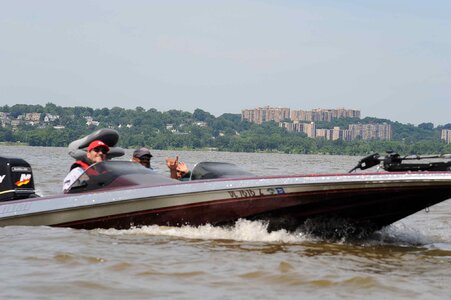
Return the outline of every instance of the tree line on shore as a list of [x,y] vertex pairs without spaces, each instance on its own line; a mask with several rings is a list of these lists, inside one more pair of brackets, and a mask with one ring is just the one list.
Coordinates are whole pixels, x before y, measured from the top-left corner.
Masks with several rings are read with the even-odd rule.
[[[317,123],[317,128],[332,128],[336,126],[344,127],[357,121],[364,124],[373,123],[388,123],[392,125],[393,137],[391,141],[370,140],[336,141],[308,138],[304,133],[288,132],[272,121],[259,125],[240,120],[242,115],[226,113],[218,117],[197,108],[193,113],[177,110],[162,112],[152,109],[145,110],[144,108],[126,109],[117,107],[97,109],[86,107],[62,107],[48,102],[45,106],[18,104],[11,106],[0,106],[0,111],[12,118],[16,118],[27,113],[37,112],[43,115],[48,114],[59,117],[51,121],[32,124],[24,122],[16,126],[6,125],[0,128],[0,141],[10,143],[25,143],[32,146],[53,146],[66,147],[70,142],[101,128],[111,128],[117,130],[120,135],[119,146],[126,148],[145,146],[154,149],[184,149],[188,150],[205,149],[214,149],[220,151],[245,152],[269,152],[346,155],[363,155],[374,152],[385,153],[388,149],[404,155],[417,154],[436,154],[451,153],[451,146],[440,139],[441,129],[451,129],[451,124],[436,127],[431,123],[423,123],[417,126],[410,124],[403,124],[384,119],[371,118],[357,119],[349,118],[335,119],[331,122]],[[97,122],[87,122],[88,118]]]

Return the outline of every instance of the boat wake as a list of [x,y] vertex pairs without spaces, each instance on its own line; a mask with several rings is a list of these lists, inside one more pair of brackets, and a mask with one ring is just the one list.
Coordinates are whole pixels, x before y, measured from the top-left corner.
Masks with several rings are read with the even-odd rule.
[[229,240],[255,242],[299,243],[309,239],[300,233],[292,233],[282,229],[282,230],[268,232],[268,224],[261,221],[252,221],[241,219],[231,226],[213,226],[209,224],[200,226],[184,226],[180,227],[160,226],[154,225],[128,229],[129,230],[101,229],[97,230],[99,233],[109,235],[145,235],[170,236],[190,239],[223,240]]
[[[267,222],[260,221],[253,221],[241,219],[231,226],[213,226],[209,224],[200,226],[184,226],[180,227],[162,226],[153,225],[133,228],[125,230],[109,229],[100,229],[94,230],[98,233],[113,236],[123,236],[127,235],[144,236],[168,236],[189,239],[218,240],[229,240],[249,242],[279,243],[294,244],[309,242],[323,242],[344,243],[374,246],[390,245],[399,246],[418,246],[429,245],[442,242],[434,239],[411,227],[403,223],[399,222],[369,235],[363,237],[355,236],[350,236],[330,239],[330,232],[322,236],[306,231],[304,227],[294,232],[290,232],[283,229],[275,231],[269,231]],[[353,232],[353,228],[348,228],[346,232]]]

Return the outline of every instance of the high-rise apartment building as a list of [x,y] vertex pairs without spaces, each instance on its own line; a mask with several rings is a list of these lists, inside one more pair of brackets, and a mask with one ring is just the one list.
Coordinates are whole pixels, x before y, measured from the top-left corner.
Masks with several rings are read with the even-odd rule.
[[264,122],[272,121],[279,122],[290,118],[290,108],[277,108],[266,106],[267,107],[262,107],[254,109],[248,109],[242,110],[241,117],[242,120],[246,120],[250,122],[261,124]]
[[378,139],[379,140],[392,140],[392,129],[390,124],[382,123],[384,124],[349,124],[349,130],[351,133],[351,139],[353,140],[359,137],[364,140]]
[[360,118],[360,110],[354,110],[348,109],[341,108],[337,109],[314,109],[309,111],[299,110],[291,110],[291,120],[295,121],[306,122],[318,122],[322,121],[329,122],[336,118],[343,118],[347,117]]
[[323,138],[327,140],[341,140],[350,141],[359,138],[366,140],[376,139],[379,140],[392,140],[392,130],[390,124],[350,124],[348,129],[341,130],[339,126],[332,129],[316,129],[316,126],[314,122],[306,123],[302,123],[295,121],[293,122],[280,122],[279,126],[284,128],[288,131],[293,132],[305,132],[309,138]]
[[360,111],[341,108],[337,109],[314,109],[309,111],[299,110],[291,110],[288,108],[272,107],[266,106],[253,109],[243,109],[241,115],[240,119],[259,124],[270,121],[280,122],[287,119],[291,119],[293,121],[308,123],[313,122],[321,122],[319,121],[331,122],[335,118],[340,118],[349,117],[360,118]]
[[301,132],[305,133],[308,137],[313,138],[317,137],[316,136],[316,126],[314,122],[309,123],[289,122],[279,122],[279,127],[285,128],[287,131],[292,132]]
[[[266,106],[253,109],[246,109],[242,110],[241,119],[251,122],[259,124],[270,121],[278,122],[280,127],[286,128],[289,132],[302,132],[311,138],[324,138],[327,140],[343,140],[350,141],[359,138],[366,140],[376,139],[379,140],[392,140],[392,129],[390,124],[351,124],[348,129],[343,130],[338,127],[331,129],[316,129],[315,121],[320,122],[330,122],[335,118],[343,118],[347,117],[356,118],[360,118],[360,111],[342,108],[336,109],[314,109],[309,111],[299,110],[291,110],[288,108],[272,107]],[[293,122],[285,122],[290,119]]]
[[451,143],[451,130],[447,129],[442,129],[441,134],[441,139],[444,140],[447,144]]
[[327,140],[332,140],[333,135],[333,131],[330,129],[316,129],[316,137],[319,138],[323,138]]

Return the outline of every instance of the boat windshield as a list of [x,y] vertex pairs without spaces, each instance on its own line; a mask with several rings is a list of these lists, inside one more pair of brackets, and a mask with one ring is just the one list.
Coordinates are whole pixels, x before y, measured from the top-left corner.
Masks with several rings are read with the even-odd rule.
[[191,176],[191,180],[200,180],[222,178],[227,178],[250,177],[248,176],[254,177],[254,174],[243,170],[236,165],[231,163],[223,162],[214,162],[204,161],[206,162],[201,162],[196,165],[193,169]]
[[72,185],[68,191],[68,193],[77,193],[95,190],[106,187],[119,187],[137,185],[155,185],[178,182],[175,180],[164,176],[151,169],[145,168],[139,164],[127,161],[106,161],[91,165]]

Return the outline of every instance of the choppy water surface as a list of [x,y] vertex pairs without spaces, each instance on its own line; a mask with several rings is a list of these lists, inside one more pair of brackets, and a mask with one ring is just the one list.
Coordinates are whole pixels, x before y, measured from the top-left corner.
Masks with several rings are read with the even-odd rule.
[[[223,228],[209,226],[176,228],[155,226],[126,230],[95,230],[91,231],[44,227],[10,227],[0,228],[1,273],[0,278],[0,298],[5,299],[17,298],[34,299],[63,298],[78,299],[85,297],[91,299],[123,298],[138,299],[158,298],[185,299],[201,298],[212,299],[286,299],[315,298],[338,299],[381,298],[449,299],[451,292],[451,200],[405,219],[364,240],[354,241],[327,241],[312,237],[301,232],[291,233],[280,231],[268,233],[265,224],[241,220],[231,227]],[[168,175],[163,158],[178,154],[191,166],[202,160],[231,161],[254,173],[267,174],[338,173],[349,171],[360,158],[341,156],[314,156],[304,155],[153,151],[153,167]],[[0,146],[0,155],[23,157],[32,165],[39,194],[46,195],[59,193],[62,180],[72,160],[64,148],[18,147]]]

